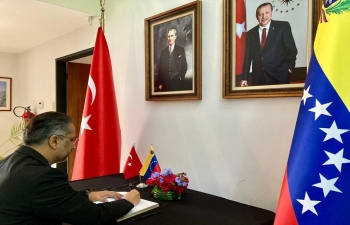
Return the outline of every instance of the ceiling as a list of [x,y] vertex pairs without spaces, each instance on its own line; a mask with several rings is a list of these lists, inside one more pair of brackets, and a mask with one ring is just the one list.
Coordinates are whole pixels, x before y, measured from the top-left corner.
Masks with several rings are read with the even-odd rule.
[[51,40],[87,25],[88,23],[89,16],[93,16],[95,18],[92,23],[98,23],[98,19],[100,15],[100,0],[0,0],[0,52],[11,53],[20,53]]

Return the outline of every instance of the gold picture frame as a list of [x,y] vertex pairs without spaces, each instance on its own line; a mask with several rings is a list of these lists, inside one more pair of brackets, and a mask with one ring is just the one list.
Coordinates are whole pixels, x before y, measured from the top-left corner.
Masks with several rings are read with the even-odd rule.
[[[240,84],[236,75],[236,61],[235,63],[236,55],[236,20],[235,16],[238,12],[234,13],[236,9],[236,0],[223,0],[223,56],[222,97],[226,99],[239,98],[254,98],[277,97],[291,97],[302,96],[303,84],[304,84],[307,70],[308,59],[310,58],[312,47],[316,32],[319,16],[319,12],[322,4],[321,0],[310,0],[298,3],[298,1],[290,1],[289,4],[296,4],[296,7],[306,2],[307,6],[306,13],[307,21],[305,21],[307,28],[307,37],[304,44],[307,49],[298,49],[298,52],[305,51],[306,58],[305,61],[306,66],[302,68],[298,68],[294,69],[304,74],[304,79],[294,83],[280,85],[264,85],[258,86],[240,87]],[[278,11],[281,6],[287,2],[280,0],[276,1],[271,1],[271,4],[275,6],[273,14],[277,13],[282,14],[282,10]],[[255,10],[261,3],[265,3],[259,0],[255,0],[257,4],[254,9],[249,9],[249,12],[253,12],[255,18]],[[287,14],[289,10],[285,10],[284,13]],[[290,9],[296,9],[292,5]],[[255,19],[256,26],[258,24]],[[274,19],[272,15],[272,20]]]
[[[202,48],[201,44],[202,34],[202,22],[201,1],[195,1],[145,19],[144,21],[145,31],[145,99],[148,101],[201,100],[202,96],[202,75],[201,54]],[[175,45],[170,51],[168,46],[174,41],[175,36]]]
[[4,77],[0,77],[0,111],[11,111],[12,109],[12,78]]

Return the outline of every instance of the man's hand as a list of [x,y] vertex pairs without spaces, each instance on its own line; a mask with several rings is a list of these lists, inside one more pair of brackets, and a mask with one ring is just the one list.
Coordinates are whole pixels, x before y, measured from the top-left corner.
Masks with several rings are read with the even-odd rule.
[[248,86],[249,86],[247,80],[242,80],[241,83],[241,87]]
[[114,191],[100,191],[96,192],[90,192],[89,195],[89,200],[94,202],[95,201],[107,202],[107,198],[113,198],[117,200],[121,199],[124,196],[119,193]]
[[141,198],[140,197],[140,193],[135,189],[131,190],[131,191],[126,193],[122,198],[125,199],[130,202],[135,206],[139,204]]

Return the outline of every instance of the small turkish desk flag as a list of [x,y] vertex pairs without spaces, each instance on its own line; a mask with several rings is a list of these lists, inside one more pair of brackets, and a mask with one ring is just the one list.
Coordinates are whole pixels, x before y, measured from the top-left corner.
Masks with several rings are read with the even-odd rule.
[[124,166],[124,171],[123,169],[124,176],[126,180],[138,175],[139,175],[139,172],[142,167],[142,164],[140,160],[134,147],[135,146],[133,146],[130,151],[130,153],[128,157]]

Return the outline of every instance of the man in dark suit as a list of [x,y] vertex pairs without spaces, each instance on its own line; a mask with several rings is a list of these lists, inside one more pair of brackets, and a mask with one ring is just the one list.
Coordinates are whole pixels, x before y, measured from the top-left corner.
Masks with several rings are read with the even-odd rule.
[[271,20],[273,7],[270,3],[264,3],[259,6],[256,11],[256,17],[259,23],[260,24],[248,31],[247,35],[246,44],[245,56],[242,75],[241,86],[248,86],[248,78],[251,64],[252,62],[252,85],[262,85],[285,84],[290,84],[290,75],[295,67],[295,65],[297,50],[290,26],[288,22]]
[[[9,224],[22,224],[20,225],[33,224],[37,225],[44,224],[56,225],[64,222],[72,224],[112,224],[116,223],[116,219],[122,216],[140,202],[140,195],[137,190],[133,190],[127,193],[123,196],[116,192],[111,191],[89,192],[88,190],[84,191],[77,191],[73,190],[67,181],[67,175],[56,169],[51,167],[51,164],[66,160],[71,151],[75,148],[75,143],[77,139],[75,136],[75,129],[71,118],[65,114],[56,112],[47,112],[38,115],[30,119],[24,131],[23,140],[25,145],[20,147],[11,155],[0,161],[0,224],[4,225]],[[106,202],[107,197],[115,198],[117,201],[110,202]],[[107,203],[99,204],[93,203],[93,201],[102,201]]]
[[168,40],[168,46],[161,53],[159,61],[158,74],[158,79],[157,86],[159,91],[177,91],[184,90],[184,83],[185,77],[187,70],[187,63],[184,48],[181,47],[175,44],[175,41],[177,37],[177,33],[176,29],[169,29],[167,38]]

